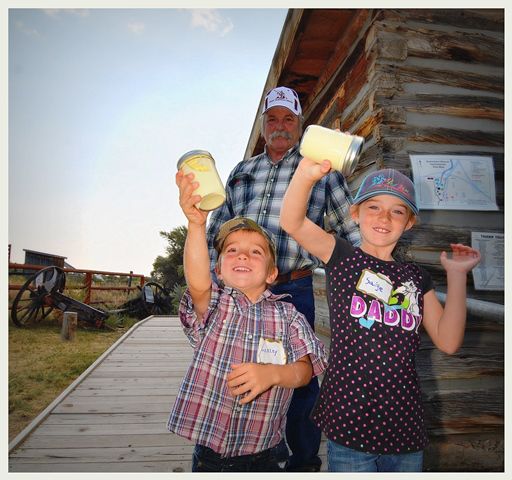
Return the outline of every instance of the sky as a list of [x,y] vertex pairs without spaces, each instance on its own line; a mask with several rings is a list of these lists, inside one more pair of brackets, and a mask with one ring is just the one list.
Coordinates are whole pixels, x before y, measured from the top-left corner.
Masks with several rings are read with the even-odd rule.
[[213,155],[223,183],[235,164],[242,160],[287,12],[287,8],[235,9],[192,9],[170,8],[144,9],[11,9],[8,13],[8,82],[8,242],[11,246],[11,261],[24,263],[24,248],[67,257],[66,261],[76,268],[150,274],[155,257],[165,254],[166,241],[158,234],[187,223],[178,203],[178,191],[174,181],[177,161],[182,154],[193,149],[207,150]]

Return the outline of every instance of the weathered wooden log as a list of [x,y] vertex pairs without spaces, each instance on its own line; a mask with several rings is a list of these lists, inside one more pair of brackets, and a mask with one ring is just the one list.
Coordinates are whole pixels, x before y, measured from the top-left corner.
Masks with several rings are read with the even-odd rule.
[[[377,48],[383,59],[390,59],[403,60],[410,57],[433,58],[440,60],[492,65],[503,65],[504,51],[504,42],[500,34],[489,34],[485,32],[460,31],[450,32],[440,29],[429,29],[425,26],[378,21],[373,24],[369,35],[372,48]],[[398,40],[404,44],[398,48],[392,45]]]
[[466,388],[450,389],[443,390],[442,384],[439,384],[438,391],[433,392],[429,395],[424,395],[425,417],[426,423],[431,434],[439,435],[446,434],[474,433],[482,430],[491,431],[504,426],[503,400],[504,392],[503,387],[483,390],[478,390],[468,382]]
[[[396,112],[418,112],[426,114],[436,114],[465,117],[470,118],[480,118],[504,121],[504,102],[503,98],[499,98],[464,95],[414,94],[398,95],[391,99],[384,95],[375,95],[373,98],[374,105],[383,108],[387,107],[385,111]],[[386,125],[397,121],[391,115],[392,122],[386,120],[387,117],[384,117]],[[400,123],[405,123],[406,117],[402,114]]]
[[376,63],[376,74],[384,74],[388,77],[393,77],[400,81],[403,85],[409,83],[431,84],[454,87],[471,90],[492,92],[502,95],[504,90],[504,77],[500,70],[500,75],[495,69],[474,71],[466,71],[462,72],[453,66],[453,70],[442,69],[427,65],[401,65],[400,68],[387,64]]
[[77,312],[63,312],[63,319],[61,331],[61,341],[72,341],[75,339],[77,326]]
[[430,443],[424,451],[424,472],[431,472],[500,472],[504,471],[504,444],[503,429],[483,435],[478,433],[463,435],[445,435],[437,437],[431,437]]
[[[504,357],[502,349],[495,345],[495,349],[490,346],[470,347],[469,342],[476,337],[481,337],[467,333],[465,341],[459,352],[453,355],[446,355],[433,346],[428,351],[424,345],[416,356],[416,364],[421,381],[435,380],[438,381],[442,380],[465,379],[478,379],[485,375],[494,376],[503,376],[504,372],[503,361]],[[486,335],[488,338],[492,335]],[[497,337],[494,333],[493,337]]]
[[452,27],[503,32],[504,28],[504,18],[503,9],[443,9],[429,9],[418,8],[414,9],[383,9],[379,14],[379,19],[389,21],[393,21],[401,23],[414,22],[418,22],[427,23],[433,26],[438,26],[446,25]]
[[420,127],[416,126],[401,127],[397,126],[379,126],[376,132],[376,135],[379,141],[383,141],[391,137],[404,137],[413,142],[419,142],[466,145],[468,146],[475,145],[503,147],[504,143],[504,132],[486,132],[479,130],[467,130],[447,128]]

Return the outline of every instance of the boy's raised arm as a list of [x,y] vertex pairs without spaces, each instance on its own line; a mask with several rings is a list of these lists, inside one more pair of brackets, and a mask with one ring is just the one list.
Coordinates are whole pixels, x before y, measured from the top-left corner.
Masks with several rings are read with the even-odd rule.
[[182,209],[188,220],[188,230],[184,248],[184,271],[186,282],[190,292],[196,314],[201,317],[207,310],[211,295],[211,279],[209,267],[210,265],[209,255],[206,237],[206,221],[208,213],[195,207],[195,204],[200,200],[201,196],[193,194],[198,185],[197,182],[193,182],[193,174],[183,175],[182,171],[176,174],[176,183],[179,189],[179,202]]
[[334,237],[326,232],[320,227],[306,217],[308,200],[314,185],[319,179],[329,173],[331,165],[326,159],[322,164],[318,164],[307,158],[303,158],[297,168],[284,196],[280,217],[280,223],[282,228],[310,253],[326,263],[331,256],[335,242]]

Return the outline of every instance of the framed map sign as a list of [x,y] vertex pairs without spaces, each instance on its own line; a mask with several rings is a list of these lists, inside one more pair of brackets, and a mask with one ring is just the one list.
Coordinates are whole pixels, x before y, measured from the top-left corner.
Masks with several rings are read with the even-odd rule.
[[481,210],[488,211],[498,210],[496,199],[493,157],[485,156],[445,155],[410,155],[416,193],[416,201],[419,209]]
[[479,250],[481,255],[481,261],[472,271],[473,275],[474,285],[476,290],[504,290],[504,268],[505,264],[504,247],[504,234],[493,232],[471,232],[471,243],[472,247]]

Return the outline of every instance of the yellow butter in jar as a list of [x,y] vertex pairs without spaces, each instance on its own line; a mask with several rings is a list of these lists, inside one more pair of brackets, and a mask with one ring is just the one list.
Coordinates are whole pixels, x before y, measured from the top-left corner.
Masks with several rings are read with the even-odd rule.
[[364,142],[363,137],[351,135],[317,125],[309,125],[305,131],[300,146],[300,154],[320,164],[324,160],[329,160],[333,169],[339,171],[345,176],[349,176],[354,170]]
[[194,173],[194,181],[198,181],[199,187],[193,193],[199,195],[203,198],[196,204],[197,208],[206,211],[214,210],[224,203],[226,198],[226,194],[221,180],[216,168],[214,160],[209,152],[202,150],[192,150],[181,156],[177,164],[177,168],[185,174]]

